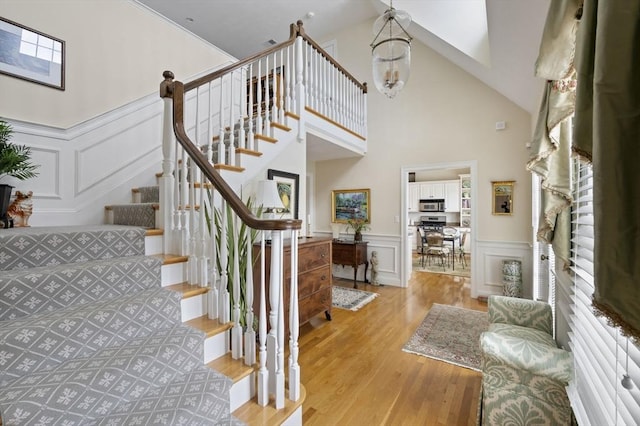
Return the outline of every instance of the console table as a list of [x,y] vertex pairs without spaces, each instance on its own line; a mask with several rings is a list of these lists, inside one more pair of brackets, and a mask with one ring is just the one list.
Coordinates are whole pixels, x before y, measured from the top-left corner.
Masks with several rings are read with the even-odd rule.
[[367,242],[360,241],[358,242],[347,240],[333,240],[332,245],[332,260],[334,264],[345,266],[352,266],[354,269],[354,288],[357,288],[356,278],[359,265],[363,264],[365,265],[364,282],[368,284],[367,275],[368,266],[367,249]]

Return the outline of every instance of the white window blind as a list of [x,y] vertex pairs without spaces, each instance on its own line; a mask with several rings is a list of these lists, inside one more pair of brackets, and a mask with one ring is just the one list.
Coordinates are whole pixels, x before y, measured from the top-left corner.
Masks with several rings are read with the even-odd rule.
[[[592,183],[593,175],[591,166],[580,164],[578,160],[574,160],[573,187],[574,204],[572,208],[572,247],[573,299],[570,329],[570,347],[574,357],[575,379],[568,388],[569,397],[579,425],[640,425],[640,349],[625,337],[615,328],[610,327],[603,318],[594,316],[591,301],[594,289],[594,220]],[[626,373],[633,384],[631,389],[623,388],[622,379]]]

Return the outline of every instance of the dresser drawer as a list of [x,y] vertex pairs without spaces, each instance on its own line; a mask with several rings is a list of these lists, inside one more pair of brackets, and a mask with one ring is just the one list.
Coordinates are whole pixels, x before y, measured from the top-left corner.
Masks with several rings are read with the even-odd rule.
[[308,272],[299,275],[298,280],[298,297],[301,299],[310,295],[325,287],[331,286],[331,267],[327,265],[324,267],[318,268]]
[[314,269],[324,265],[329,265],[331,261],[330,253],[331,249],[330,243],[326,243],[305,247],[304,246],[299,248],[299,254],[298,258],[299,262],[298,267],[299,273],[303,273],[312,269]]
[[299,312],[299,318],[300,324],[304,324],[311,318],[319,313],[327,311],[330,312],[332,301],[331,286],[324,288],[308,297],[300,299]]

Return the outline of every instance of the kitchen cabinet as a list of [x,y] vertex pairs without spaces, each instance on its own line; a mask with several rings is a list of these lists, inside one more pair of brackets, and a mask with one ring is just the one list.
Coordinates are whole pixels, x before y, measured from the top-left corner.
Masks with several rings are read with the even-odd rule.
[[408,194],[407,198],[408,206],[408,212],[419,212],[420,188],[420,183],[411,182],[413,183],[408,183]]
[[454,180],[450,181],[446,181],[444,184],[445,190],[445,212],[460,212],[460,184],[459,180]]
[[429,182],[420,182],[420,199],[445,199],[445,188],[444,181],[431,181]]

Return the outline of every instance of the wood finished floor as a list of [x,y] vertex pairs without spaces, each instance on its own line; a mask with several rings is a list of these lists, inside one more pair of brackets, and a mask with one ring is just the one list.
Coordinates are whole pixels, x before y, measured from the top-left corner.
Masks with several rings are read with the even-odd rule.
[[[300,361],[303,383],[308,393],[303,405],[303,424],[309,425],[475,425],[481,376],[478,372],[402,351],[404,345],[424,318],[433,303],[445,304],[486,311],[486,304],[470,297],[468,279],[448,275],[414,272],[407,288],[384,286],[379,287],[359,282],[357,288],[378,293],[380,297],[356,312],[333,308],[332,312],[333,320],[327,322],[321,314],[300,328]],[[334,285],[352,286],[352,281],[334,279]]]

